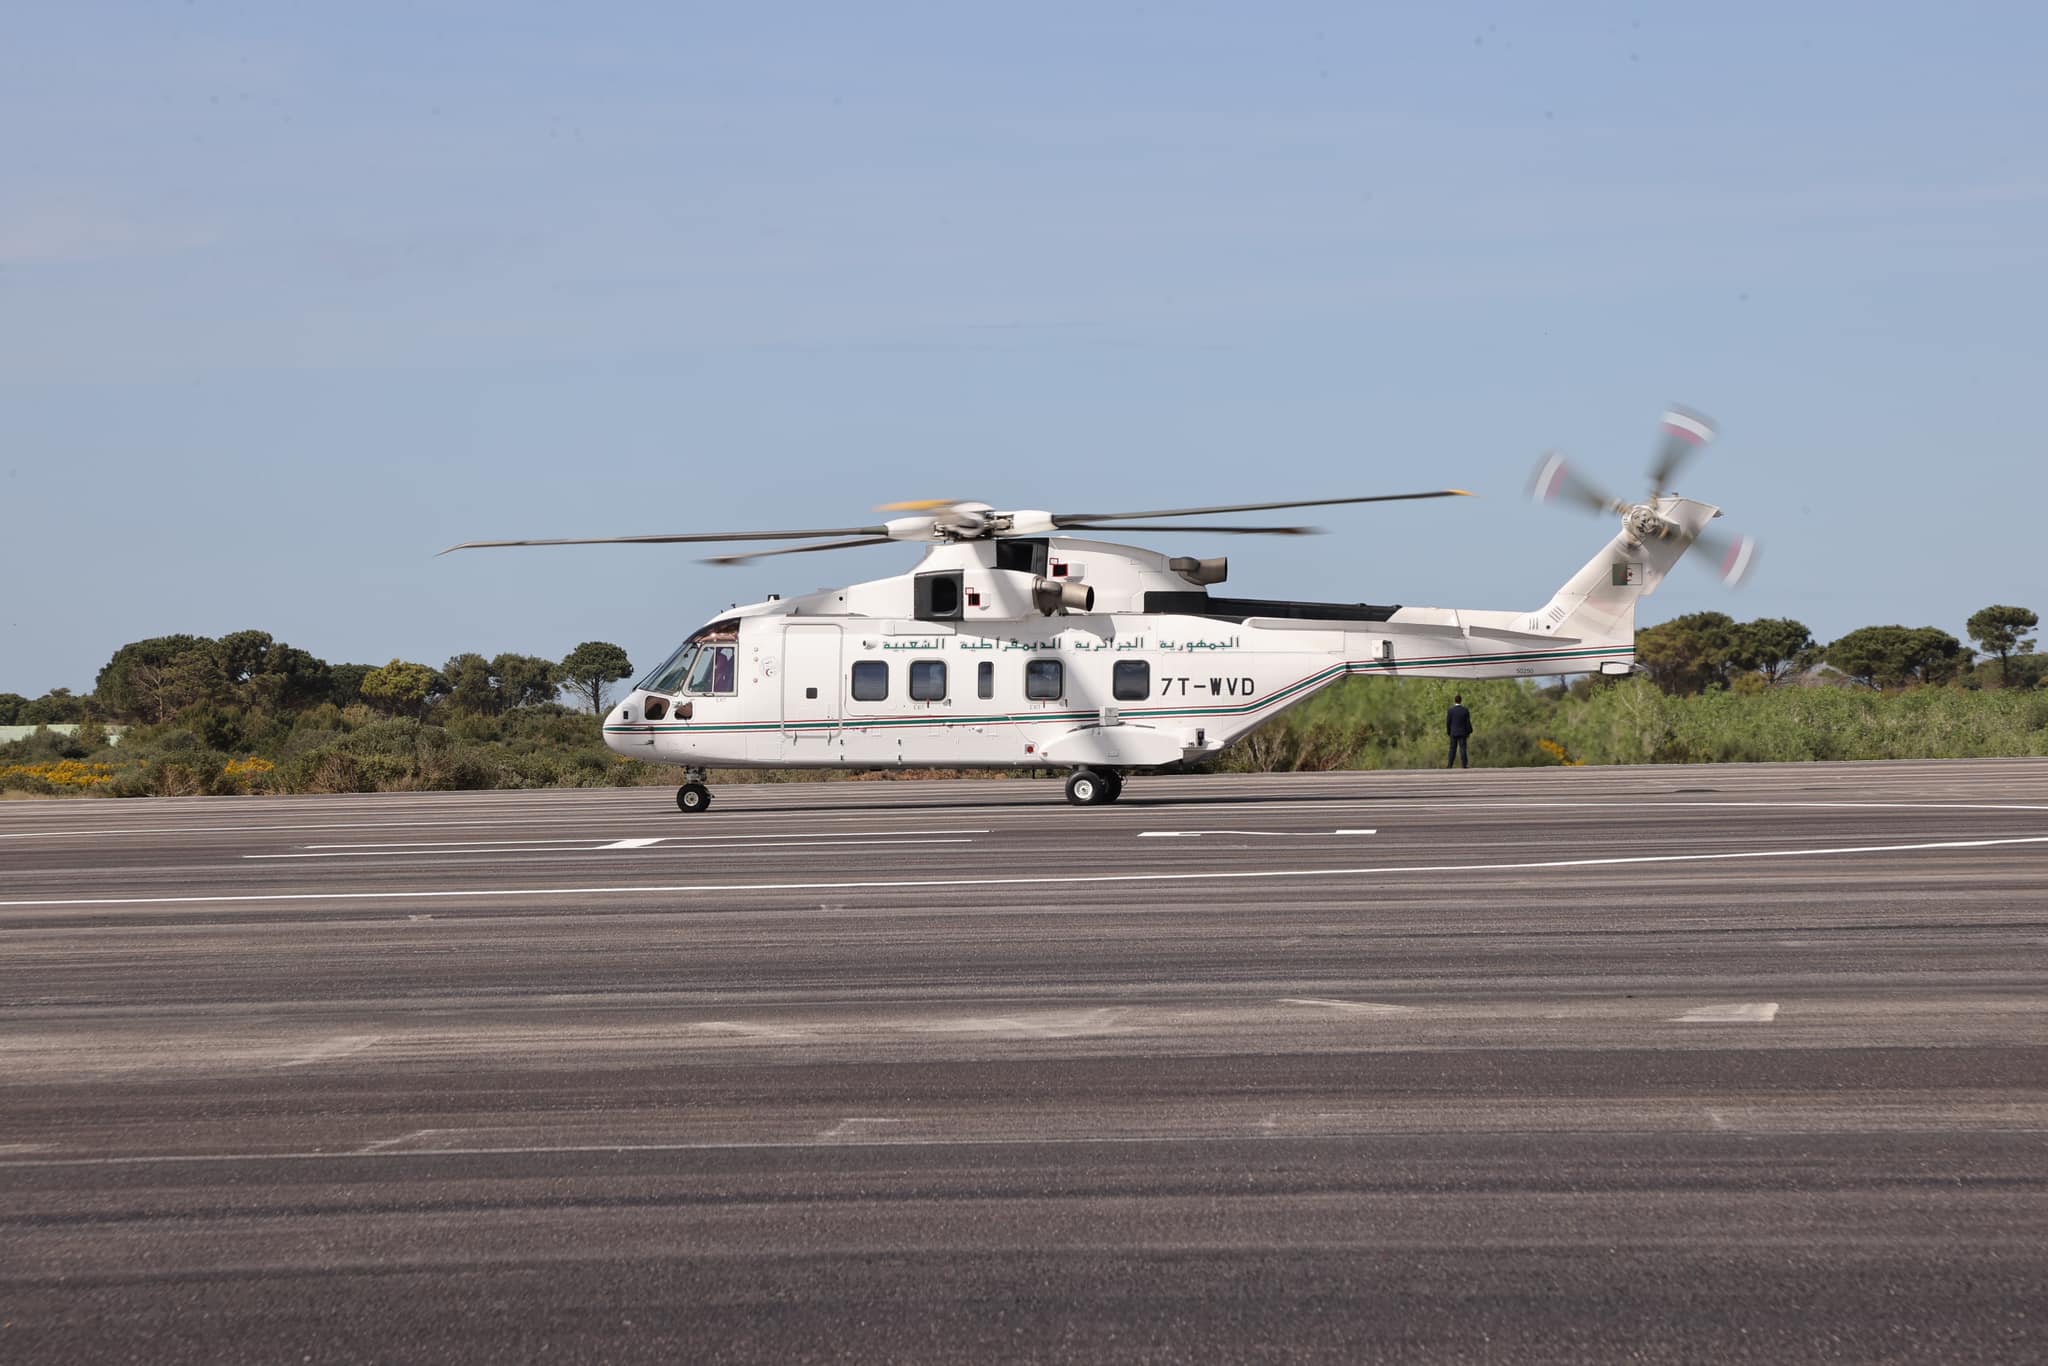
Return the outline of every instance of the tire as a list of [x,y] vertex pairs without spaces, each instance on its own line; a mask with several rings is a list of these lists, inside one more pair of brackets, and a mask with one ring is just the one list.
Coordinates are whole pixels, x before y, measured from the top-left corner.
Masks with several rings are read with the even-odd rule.
[[1087,769],[1080,769],[1071,774],[1066,783],[1065,794],[1068,802],[1075,805],[1090,805],[1099,804],[1105,800],[1106,785],[1101,775]]
[[1113,803],[1119,800],[1124,788],[1124,778],[1122,774],[1111,770],[1105,770],[1100,775],[1104,783],[1105,790],[1099,801],[1103,804]]
[[679,788],[676,795],[678,809],[687,814],[697,814],[707,809],[711,801],[711,793],[705,785],[697,782],[689,782]]

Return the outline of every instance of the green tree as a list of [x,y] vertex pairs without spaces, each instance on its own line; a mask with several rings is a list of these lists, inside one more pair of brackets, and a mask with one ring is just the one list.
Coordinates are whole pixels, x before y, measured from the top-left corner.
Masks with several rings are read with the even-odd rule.
[[1637,632],[1636,658],[1659,688],[1671,694],[1699,693],[1726,681],[1735,648],[1737,624],[1725,613],[1708,611],[1689,614]]
[[29,699],[19,694],[9,693],[0,693],[0,725],[12,725],[17,724],[16,718],[21,708],[28,704]]
[[181,634],[146,639],[121,646],[96,678],[95,697],[117,718],[162,724],[187,707],[222,699],[228,686],[218,644],[210,638]]
[[503,701],[495,682],[490,663],[478,653],[468,652],[452,657],[441,671],[450,704],[460,710],[476,715],[494,715],[502,709]]
[[423,714],[430,699],[439,691],[441,679],[436,670],[422,664],[393,659],[386,665],[368,671],[361,681],[360,690],[363,697],[391,713],[416,717]]
[[1734,628],[1730,660],[1737,668],[1758,672],[1769,684],[1775,684],[1793,671],[1809,667],[1816,657],[1817,648],[1809,628],[1790,618],[1755,619]]
[[594,715],[605,711],[607,684],[632,676],[632,667],[626,652],[620,647],[609,642],[592,641],[582,643],[560,662],[559,671],[563,684],[571,693],[587,702]]
[[502,653],[492,659],[489,666],[503,707],[508,710],[548,703],[555,700],[558,690],[558,668],[553,662],[536,657],[511,653]]
[[1982,609],[1971,616],[1966,623],[1966,632],[1981,650],[1998,656],[2001,687],[2006,683],[2011,672],[2011,656],[2033,654],[2035,642],[2024,638],[2038,626],[2039,617],[2034,611],[2016,606],[1994,605]]
[[1838,670],[1875,688],[1894,688],[1917,682],[1941,682],[1952,676],[1964,661],[1964,648],[1953,636],[1932,627],[1910,628],[1893,625],[1858,628],[1827,646],[1826,661]]
[[85,699],[76,697],[66,688],[54,688],[41,697],[28,701],[18,710],[14,724],[36,726],[82,722],[87,716]]
[[362,700],[362,682],[376,667],[362,664],[344,663],[331,666],[329,670],[330,698],[337,706],[345,707]]
[[243,704],[279,710],[297,711],[327,699],[331,691],[331,672],[326,662],[301,649],[279,642],[265,631],[246,630],[220,637],[218,648],[224,675]]

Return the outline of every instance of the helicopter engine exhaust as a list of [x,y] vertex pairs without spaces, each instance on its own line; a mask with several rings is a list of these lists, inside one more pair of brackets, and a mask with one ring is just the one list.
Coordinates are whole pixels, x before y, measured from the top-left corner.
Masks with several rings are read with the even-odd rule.
[[1034,580],[1032,592],[1034,604],[1041,613],[1048,616],[1063,610],[1089,612],[1093,609],[1094,595],[1092,588],[1080,583],[1058,581],[1042,577]]
[[1228,557],[1201,558],[1185,557],[1174,557],[1168,560],[1168,566],[1173,572],[1195,584],[1205,586],[1221,583],[1226,580],[1228,571]]

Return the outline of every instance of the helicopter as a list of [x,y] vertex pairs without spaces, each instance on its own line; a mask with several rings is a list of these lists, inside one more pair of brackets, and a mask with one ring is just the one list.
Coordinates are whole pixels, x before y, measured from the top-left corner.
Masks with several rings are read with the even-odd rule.
[[604,716],[604,741],[618,755],[684,769],[675,802],[687,814],[710,808],[709,769],[1066,769],[1065,799],[1078,806],[1117,802],[1128,774],[1196,766],[1318,691],[1352,675],[1465,679],[1633,672],[1635,607],[1695,543],[1718,553],[1722,579],[1737,583],[1754,563],[1755,540],[1708,533],[1721,509],[1667,491],[1677,468],[1717,435],[1714,423],[1687,408],[1667,410],[1645,501],[1610,497],[1553,452],[1540,462],[1530,490],[1538,499],[1620,516],[1621,529],[1574,575],[1534,610],[1483,610],[1220,596],[1210,591],[1228,578],[1228,559],[1172,555],[1093,537],[1100,534],[1306,535],[1315,527],[1187,523],[1186,518],[1471,496],[1463,489],[1117,512],[1053,512],[946,499],[882,506],[903,516],[855,527],[462,542],[448,551],[508,546],[807,542],[712,557],[713,564],[900,542],[924,547],[909,573],[731,608],[696,629]]

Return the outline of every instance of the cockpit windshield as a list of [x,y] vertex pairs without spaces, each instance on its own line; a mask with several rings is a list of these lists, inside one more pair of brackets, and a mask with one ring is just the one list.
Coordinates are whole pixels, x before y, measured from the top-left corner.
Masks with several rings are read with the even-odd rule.
[[684,641],[673,654],[636,686],[643,691],[672,695],[685,691],[696,693],[730,693],[735,691],[735,664],[739,622],[735,619],[725,619],[701,628]]

